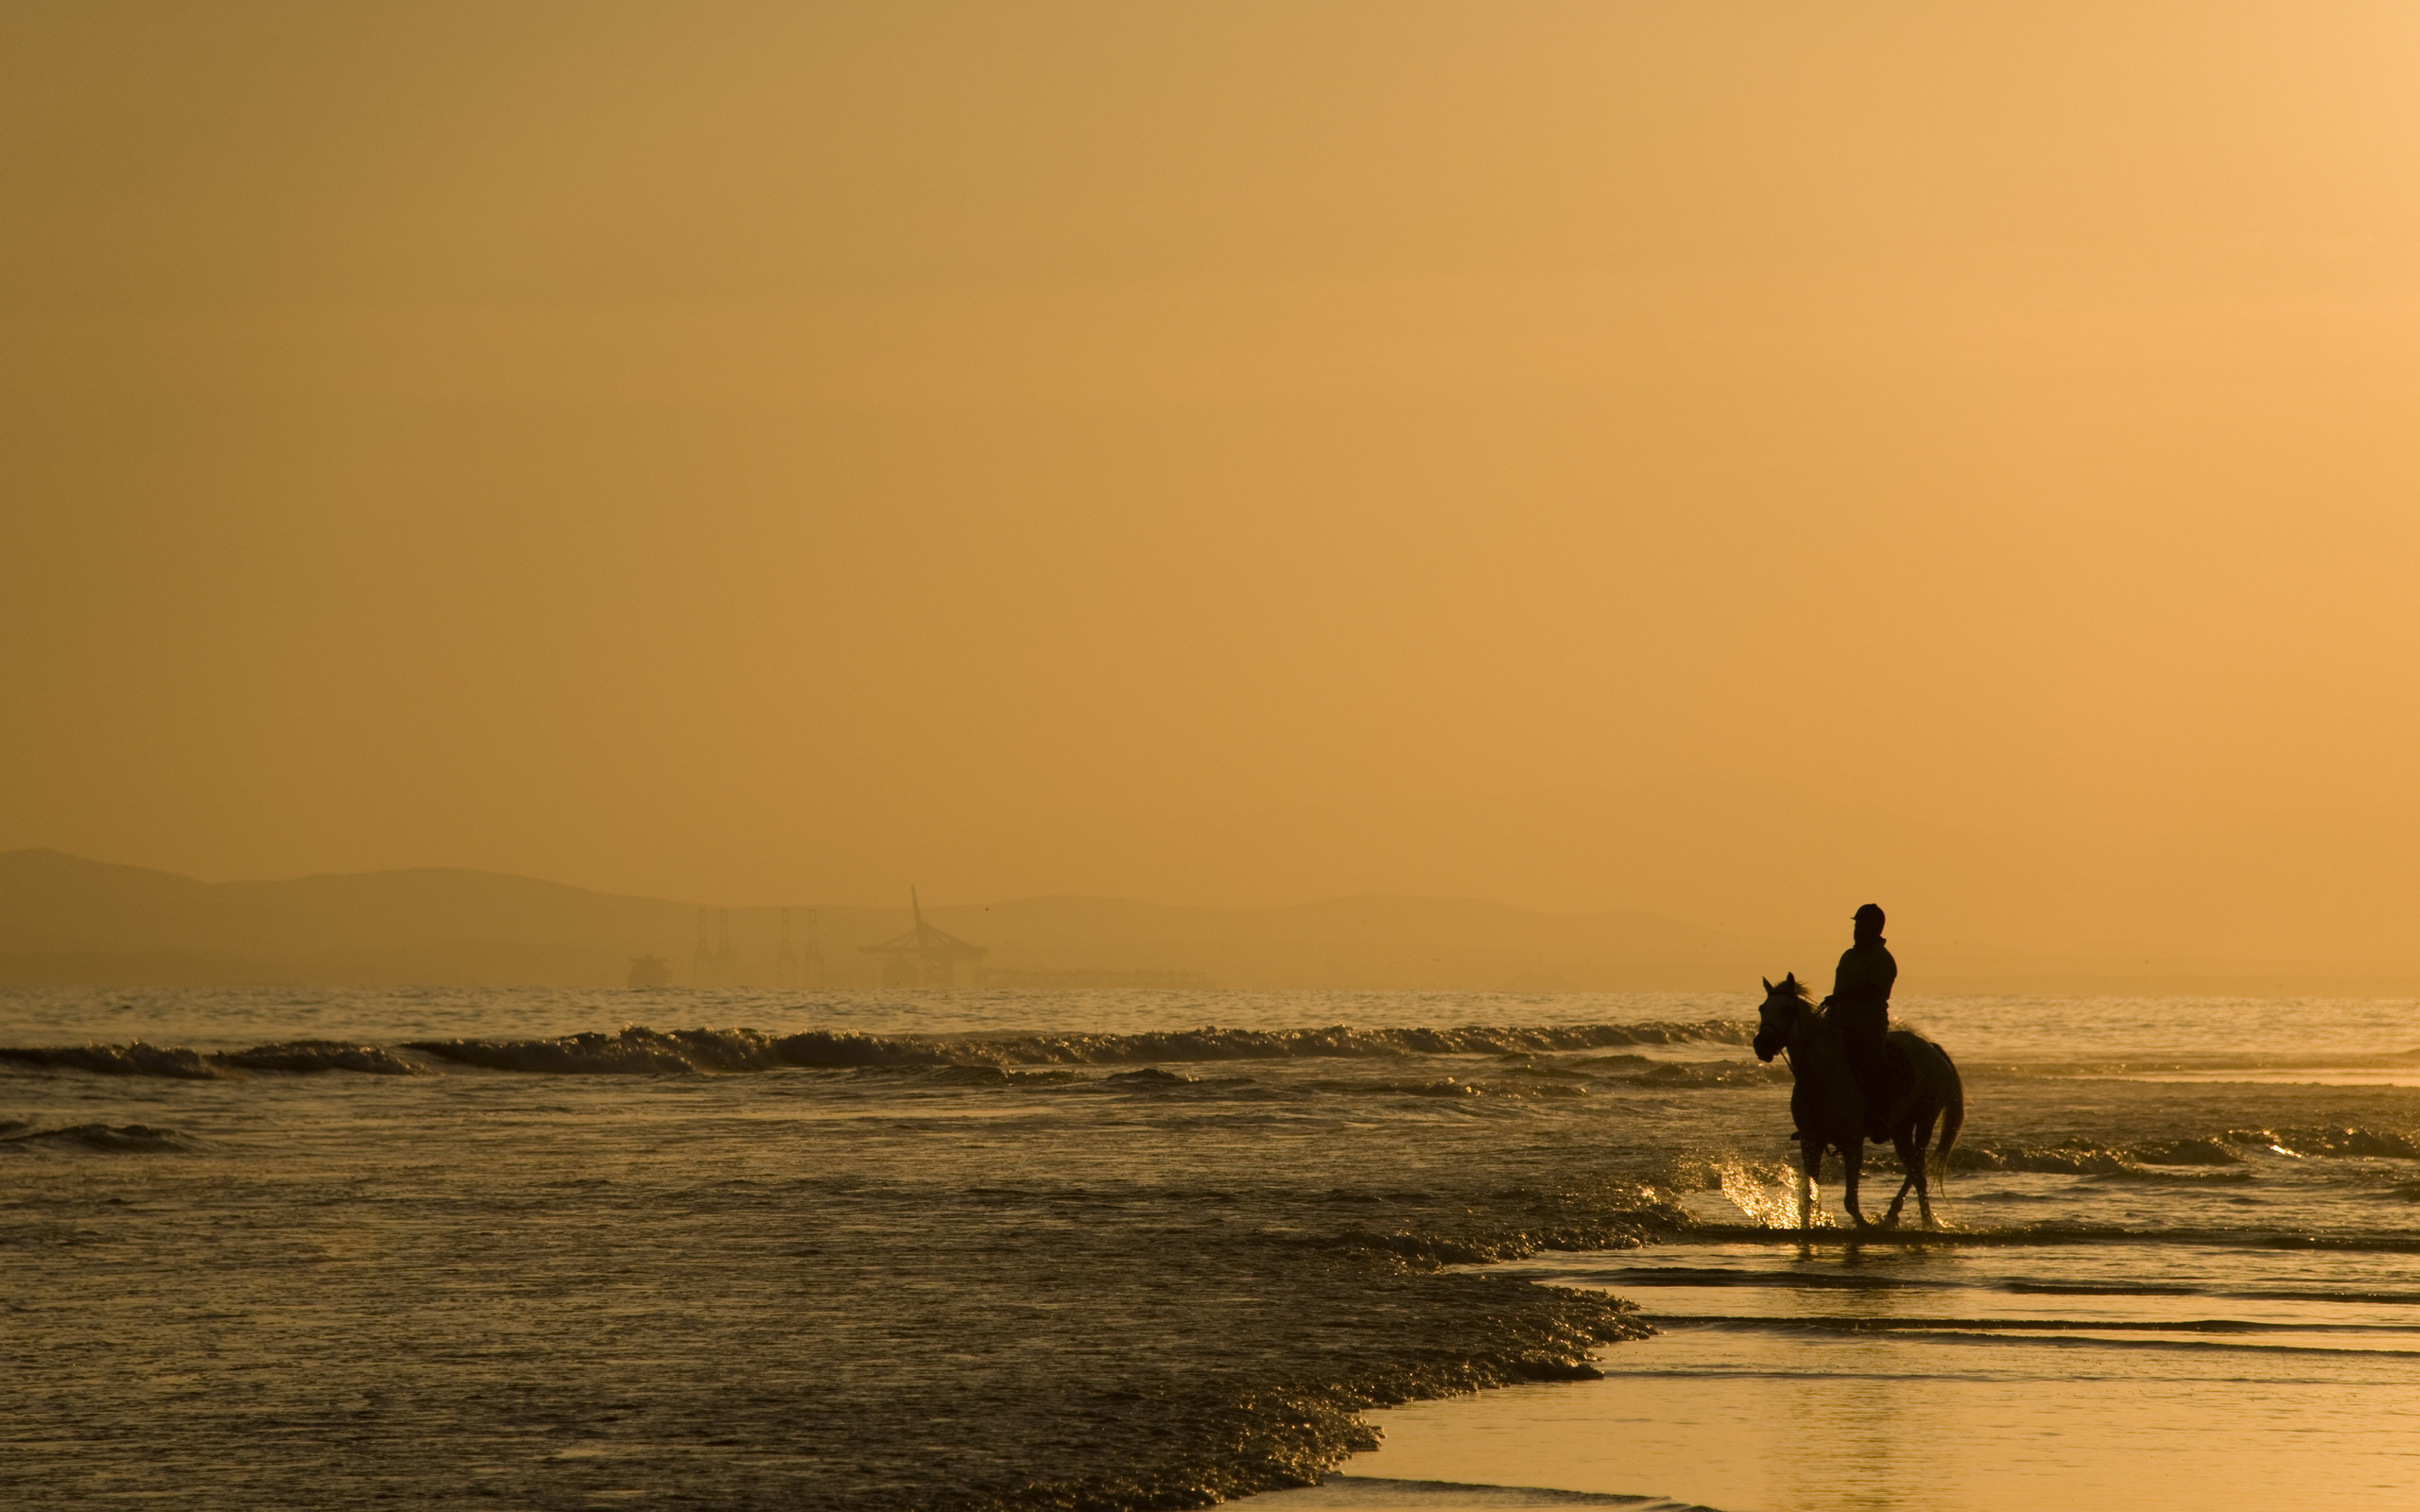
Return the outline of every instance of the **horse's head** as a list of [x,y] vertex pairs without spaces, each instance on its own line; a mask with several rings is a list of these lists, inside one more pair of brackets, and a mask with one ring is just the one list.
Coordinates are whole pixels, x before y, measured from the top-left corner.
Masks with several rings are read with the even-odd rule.
[[1760,1062],[1770,1062],[1787,1047],[1799,1015],[1807,1009],[1811,1001],[1808,989],[1790,973],[1779,985],[1764,979],[1766,996],[1759,1008],[1759,1026],[1751,1043]]

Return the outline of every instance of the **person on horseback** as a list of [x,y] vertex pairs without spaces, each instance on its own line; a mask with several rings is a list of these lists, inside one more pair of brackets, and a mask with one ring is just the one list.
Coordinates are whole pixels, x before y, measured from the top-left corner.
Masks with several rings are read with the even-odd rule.
[[1853,943],[1837,963],[1835,988],[1823,1005],[1830,1021],[1838,1026],[1866,1108],[1869,1136],[1876,1141],[1889,1138],[1888,1110],[1893,1090],[1886,1037],[1889,1026],[1888,1004],[1896,975],[1896,965],[1883,939],[1884,912],[1876,903],[1861,904],[1853,917]]

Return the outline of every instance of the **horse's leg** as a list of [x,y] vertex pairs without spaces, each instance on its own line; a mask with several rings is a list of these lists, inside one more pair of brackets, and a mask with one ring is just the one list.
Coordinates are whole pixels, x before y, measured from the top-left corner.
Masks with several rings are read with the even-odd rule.
[[1873,1227],[1862,1213],[1858,1200],[1858,1190],[1863,1145],[1862,1129],[1857,1129],[1841,1144],[1843,1169],[1843,1202],[1859,1230]]
[[1801,1138],[1801,1160],[1798,1176],[1799,1226],[1803,1230],[1812,1228],[1816,1195],[1816,1181],[1823,1151],[1822,1143]]
[[[1912,1145],[1913,1159],[1909,1166],[1910,1176],[1914,1184],[1919,1205],[1921,1220],[1927,1228],[1939,1228],[1929,1203],[1927,1167],[1929,1163],[1927,1149],[1934,1128],[1936,1110],[1928,1110],[1915,1126]],[[1903,1150],[1903,1160],[1910,1157]]]
[[1880,1225],[1885,1228],[1894,1228],[1899,1220],[1905,1199],[1912,1186],[1918,1186],[1921,1162],[1921,1146],[1911,1144],[1907,1127],[1903,1126],[1893,1132],[1893,1144],[1906,1174],[1900,1187],[1891,1201]]

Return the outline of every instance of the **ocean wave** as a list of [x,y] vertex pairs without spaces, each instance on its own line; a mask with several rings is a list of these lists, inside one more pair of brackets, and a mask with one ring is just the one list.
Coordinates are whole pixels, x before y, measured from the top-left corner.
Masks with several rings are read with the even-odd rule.
[[1982,1142],[1962,1145],[1952,1152],[1950,1165],[1956,1171],[1995,1171],[2104,1177],[2182,1177],[2188,1179],[2240,1167],[2245,1157],[2228,1142],[2215,1138],[2161,1141],[2112,1145],[2077,1138],[2047,1145]]
[[[1542,1059],[1517,1054],[1499,1057],[1503,1074],[1572,1082],[1588,1080],[1592,1074],[1564,1061],[1554,1059]],[[1652,1063],[1646,1057],[1625,1057],[1634,1059],[1642,1066]]]
[[239,1051],[215,1053],[210,1058],[220,1065],[247,1070],[305,1073],[342,1071],[372,1074],[413,1074],[424,1068],[385,1047],[337,1041],[313,1040],[271,1043]]
[[1382,1079],[1319,1079],[1306,1084],[1310,1091],[1343,1094],[1390,1095],[1457,1099],[1483,1096],[1486,1091],[1479,1084],[1450,1077],[1415,1081]]
[[1107,1083],[1132,1089],[1166,1088],[1199,1085],[1201,1078],[1154,1067],[1147,1067],[1138,1070],[1113,1074],[1103,1079]]
[[908,1085],[955,1088],[976,1087],[1060,1086],[1083,1080],[1078,1072],[1053,1069],[1019,1070],[986,1064],[954,1065],[882,1069],[895,1072],[900,1081]]
[[1676,1088],[1768,1086],[1791,1079],[1789,1067],[1777,1061],[1771,1066],[1744,1061],[1715,1062],[1668,1062],[1654,1065],[1641,1074],[1623,1078],[1634,1085]]
[[2420,1160],[2420,1143],[2405,1131],[2371,1129],[2351,1125],[2298,1127],[2279,1130],[2266,1128],[2231,1130],[2223,1137],[2234,1144],[2265,1148],[2289,1156],[2361,1157]]
[[44,1130],[0,1135],[0,1145],[37,1148],[78,1149],[107,1153],[187,1153],[200,1148],[200,1143],[178,1130],[143,1125],[112,1125],[89,1123]]
[[137,1041],[122,1045],[92,1044],[48,1048],[0,1047],[0,1060],[41,1069],[82,1071],[100,1074],[154,1076],[185,1079],[209,1079],[223,1074],[216,1061],[195,1050],[177,1047],[162,1047]]
[[2242,1157],[2229,1139],[2214,1136],[2138,1143],[2125,1147],[2132,1160],[2146,1165],[2226,1167],[2240,1163]]
[[1950,1153],[1950,1169],[1960,1172],[2014,1172],[2100,1177],[2148,1176],[2159,1167],[2235,1167],[2244,1159],[2224,1143],[2215,1140],[2150,1142],[2142,1144],[2110,1145],[2078,1138],[2048,1145],[1982,1142],[1961,1144]]
[[[1741,1021],[1712,1021],[1553,1026],[1253,1029],[1217,1027],[1129,1034],[923,1037],[818,1029],[779,1035],[747,1028],[657,1030],[642,1026],[543,1039],[469,1038],[407,1041],[398,1048],[324,1040],[296,1040],[215,1053],[146,1042],[0,1049],[0,1060],[39,1069],[205,1080],[236,1072],[409,1074],[425,1069],[414,1057],[493,1070],[558,1074],[726,1074],[790,1069],[867,1069],[959,1066],[1023,1067],[1132,1066],[1228,1061],[1491,1055],[1512,1057],[1633,1045],[1746,1042],[1753,1026]],[[1612,1055],[1577,1063],[1578,1074],[1651,1067],[1644,1057]],[[1512,1074],[1567,1080],[1576,1073],[1551,1064],[1508,1067]],[[1703,1073],[1683,1072],[1666,1079],[1679,1084]]]
[[[406,1048],[452,1062],[494,1070],[561,1074],[665,1074],[707,1072],[727,1073],[770,1070],[791,1064],[776,1049],[780,1038],[747,1029],[701,1030],[663,1032],[633,1025],[613,1034],[591,1032],[550,1039],[503,1040],[480,1038],[410,1041]],[[908,1063],[925,1065],[947,1063],[935,1057]]]
[[238,1051],[199,1052],[189,1048],[155,1046],[142,1041],[41,1048],[0,1047],[0,1060],[39,1069],[78,1071],[101,1074],[203,1080],[224,1076],[230,1070],[315,1073],[339,1070],[363,1074],[409,1074],[423,1069],[395,1052],[377,1046],[325,1040],[297,1040],[261,1045]]
[[2178,1168],[2166,1169],[2144,1166],[2091,1174],[2085,1178],[2097,1181],[2163,1182],[2184,1184],[2220,1184],[2247,1183],[2256,1179],[2255,1173],[2241,1168],[2219,1170]]
[[2216,1135],[2106,1144],[2077,1137],[2049,1145],[1980,1141],[1962,1144],[1951,1153],[1950,1169],[1962,1172],[2017,1172],[2146,1179],[2197,1180],[2250,1178],[2244,1163],[2258,1150],[2293,1158],[2390,1158],[2420,1160],[2420,1143],[2403,1131],[2342,1125],[2272,1129],[2234,1129]]
[[1741,1020],[1557,1026],[1353,1027],[1344,1025],[1270,1030],[1217,1027],[1123,1034],[930,1038],[885,1037],[844,1031],[809,1031],[773,1038],[779,1057],[791,1065],[838,1067],[940,1060],[1090,1065],[1320,1058],[1395,1058],[1416,1055],[1528,1055],[1635,1045],[1747,1042],[1754,1026]]

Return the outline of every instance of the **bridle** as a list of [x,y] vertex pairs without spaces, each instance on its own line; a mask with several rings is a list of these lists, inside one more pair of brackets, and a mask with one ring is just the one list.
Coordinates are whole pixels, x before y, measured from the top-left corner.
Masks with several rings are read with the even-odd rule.
[[[1758,1030],[1752,1040],[1752,1047],[1760,1062],[1770,1063],[1778,1056],[1789,1049],[1795,1041],[1809,1006],[1802,1000],[1776,990],[1769,994],[1759,1010],[1760,1022]],[[1782,1003],[1783,1022],[1777,1025],[1772,1022],[1776,1000]]]

